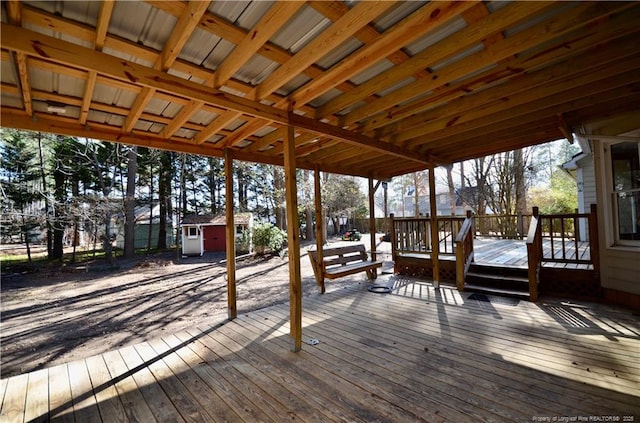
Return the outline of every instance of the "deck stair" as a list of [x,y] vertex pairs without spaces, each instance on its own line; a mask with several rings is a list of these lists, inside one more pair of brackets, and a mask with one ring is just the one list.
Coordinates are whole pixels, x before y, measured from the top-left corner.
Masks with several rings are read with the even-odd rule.
[[514,297],[524,299],[528,299],[529,295],[529,288],[526,268],[516,267],[487,265],[474,263],[470,267],[465,279],[464,289],[470,291],[496,295]]

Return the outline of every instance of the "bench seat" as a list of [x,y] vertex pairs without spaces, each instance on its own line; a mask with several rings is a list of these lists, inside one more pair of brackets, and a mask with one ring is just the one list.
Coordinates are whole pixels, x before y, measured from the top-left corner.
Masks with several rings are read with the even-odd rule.
[[325,291],[324,279],[334,279],[362,272],[366,272],[368,279],[375,279],[377,276],[377,269],[383,266],[381,261],[369,261],[363,244],[356,244],[347,246],[327,248],[322,250],[322,262],[319,261],[317,250],[310,250],[309,255],[316,280],[323,294]]

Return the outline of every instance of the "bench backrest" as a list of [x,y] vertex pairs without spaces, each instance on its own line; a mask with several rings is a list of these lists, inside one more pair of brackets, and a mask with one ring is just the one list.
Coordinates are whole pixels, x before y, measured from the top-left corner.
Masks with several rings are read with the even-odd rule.
[[[323,260],[326,267],[334,265],[341,265],[359,261],[367,261],[368,257],[364,244],[355,244],[346,246],[327,248],[323,248]],[[312,262],[317,262],[317,251],[311,249],[308,253],[312,258]]]

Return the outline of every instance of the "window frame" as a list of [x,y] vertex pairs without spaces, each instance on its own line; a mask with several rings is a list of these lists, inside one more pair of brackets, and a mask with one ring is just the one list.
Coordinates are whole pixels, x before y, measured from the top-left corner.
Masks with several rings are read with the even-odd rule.
[[[605,171],[604,180],[604,190],[605,208],[607,215],[607,219],[608,244],[613,247],[633,247],[640,248],[640,240],[628,239],[621,239],[620,232],[618,200],[619,194],[624,193],[640,193],[640,188],[623,189],[617,190],[614,185],[614,171],[612,151],[612,146],[627,142],[633,143],[635,141],[607,141],[603,143],[604,151],[604,167]],[[637,150],[640,159],[640,142],[636,142]]]

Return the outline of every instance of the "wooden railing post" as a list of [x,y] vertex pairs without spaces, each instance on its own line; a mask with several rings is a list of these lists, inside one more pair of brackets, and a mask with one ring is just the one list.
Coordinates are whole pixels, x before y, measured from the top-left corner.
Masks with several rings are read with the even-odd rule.
[[537,301],[538,295],[539,270],[541,261],[542,250],[541,229],[539,211],[538,207],[534,207],[526,243],[527,247],[528,265],[529,294],[531,301]]
[[473,254],[474,225],[472,213],[468,210],[466,218],[462,224],[458,233],[455,238],[456,254],[456,281],[457,289],[461,291],[464,290],[464,285],[467,271],[473,259],[474,253]]
[[392,252],[392,259],[395,263],[396,251],[396,235],[394,217],[394,213],[390,213],[389,217],[390,227],[390,237]]
[[597,207],[595,204],[591,204],[590,209],[590,214],[588,218],[588,227],[589,239],[590,257],[593,265],[594,271],[596,276],[600,279],[600,269],[599,246],[598,224],[597,213]]

